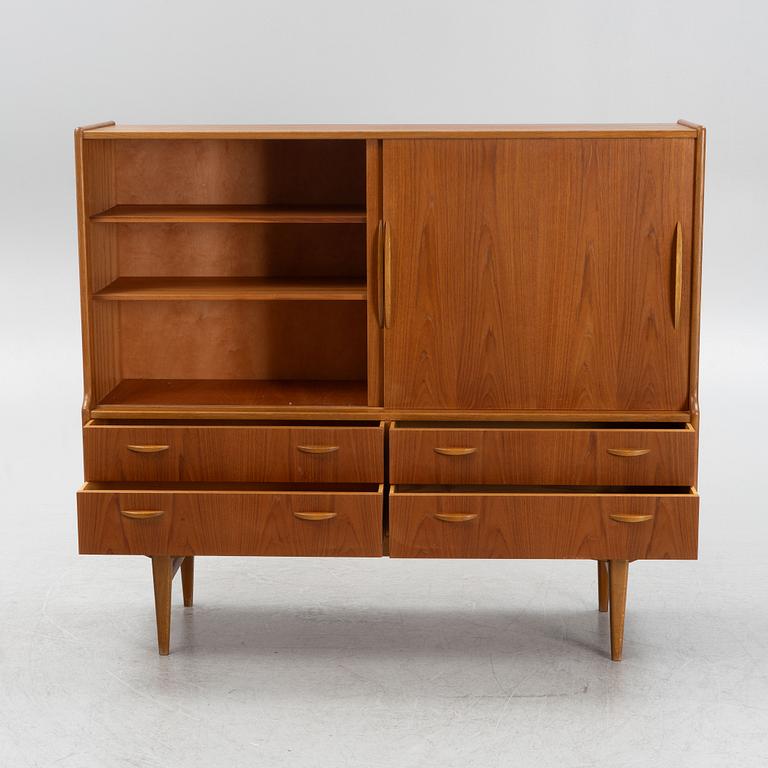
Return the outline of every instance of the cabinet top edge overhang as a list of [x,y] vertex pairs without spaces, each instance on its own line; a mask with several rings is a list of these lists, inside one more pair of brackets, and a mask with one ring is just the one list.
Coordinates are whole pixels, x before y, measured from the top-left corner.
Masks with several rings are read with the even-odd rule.
[[604,138],[696,138],[700,127],[685,120],[678,123],[639,124],[538,124],[436,125],[432,124],[416,125],[320,125],[134,125],[105,123],[79,129],[85,139],[350,139],[469,138]]

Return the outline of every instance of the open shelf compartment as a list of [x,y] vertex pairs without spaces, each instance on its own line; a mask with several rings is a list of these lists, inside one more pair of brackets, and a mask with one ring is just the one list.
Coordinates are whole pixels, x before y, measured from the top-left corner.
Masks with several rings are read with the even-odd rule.
[[365,140],[213,140],[157,141],[127,139],[105,142],[87,142],[84,147],[84,206],[91,334],[91,406],[134,409],[156,406],[185,409],[227,407],[367,407],[368,260]]

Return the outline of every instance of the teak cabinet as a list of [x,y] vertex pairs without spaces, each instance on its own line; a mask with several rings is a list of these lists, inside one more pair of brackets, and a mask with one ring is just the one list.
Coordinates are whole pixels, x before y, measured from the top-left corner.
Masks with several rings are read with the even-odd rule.
[[611,658],[621,659],[628,564],[637,559],[691,559],[697,556],[698,347],[705,131],[682,120],[676,124],[597,126],[123,126],[107,123],[75,131],[85,380],[84,415],[85,483],[78,493],[79,548],[81,553],[148,555],[152,562],[160,654],[169,653],[172,579],[181,570],[185,606],[192,605],[195,555],[577,558],[597,560],[599,610],[610,610]]

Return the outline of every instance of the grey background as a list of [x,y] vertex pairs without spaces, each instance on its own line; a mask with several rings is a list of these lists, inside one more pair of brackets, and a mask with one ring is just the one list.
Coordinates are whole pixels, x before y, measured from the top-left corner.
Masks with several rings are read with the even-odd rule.
[[[762,2],[405,2],[83,2],[4,2],[0,11],[0,389],[3,413],[0,441],[0,763],[11,765],[161,765],[185,742],[184,764],[237,764],[238,759],[298,765],[431,765],[503,765],[532,751],[543,765],[593,765],[600,757],[624,764],[703,764],[737,753],[743,766],[768,762],[768,740],[759,722],[768,708],[766,652],[766,494],[766,278],[768,63],[765,51],[768,5]],[[208,561],[200,566],[196,623],[175,613],[174,656],[160,664],[153,654],[149,570],[141,559],[76,558],[74,491],[82,476],[79,410],[82,396],[72,129],[107,119],[126,123],[659,122],[681,117],[708,128],[705,210],[701,374],[700,563],[641,563],[631,572],[626,661],[617,668],[604,661],[608,632],[594,610],[591,563],[383,563],[295,561]],[[350,677],[331,673],[346,656],[360,663]],[[631,715],[645,735],[640,741],[627,719]],[[590,690],[577,704],[571,693]],[[139,729],[122,733],[120,721]]]

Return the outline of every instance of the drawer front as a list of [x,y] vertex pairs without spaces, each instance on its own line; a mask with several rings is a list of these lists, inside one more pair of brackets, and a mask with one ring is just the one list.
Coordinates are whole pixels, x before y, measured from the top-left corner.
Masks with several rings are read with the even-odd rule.
[[305,426],[126,426],[89,424],[84,429],[85,477],[88,481],[185,482],[341,482],[378,483],[384,480],[384,431],[382,426],[349,427]]
[[426,484],[595,485],[647,485],[692,486],[695,482],[697,434],[689,425],[684,429],[580,429],[474,428],[470,429],[410,428],[397,426],[390,430],[390,479],[392,483]]
[[567,494],[507,494],[403,493],[393,492],[389,498],[390,553],[391,557],[481,558],[695,559],[697,555],[698,523],[698,497],[695,493],[675,495]]
[[382,492],[339,493],[327,492],[151,491],[105,491],[84,489],[77,493],[79,549],[82,554],[204,555],[325,556],[382,556]]

